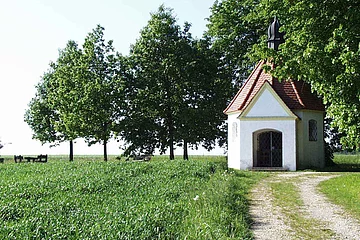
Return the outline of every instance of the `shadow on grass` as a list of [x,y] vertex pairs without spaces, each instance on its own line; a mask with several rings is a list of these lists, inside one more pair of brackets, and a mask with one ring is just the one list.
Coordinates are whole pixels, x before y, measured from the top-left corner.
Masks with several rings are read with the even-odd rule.
[[332,166],[325,167],[324,169],[319,170],[317,171],[324,172],[360,172],[360,164],[347,164],[341,163],[343,164],[335,164]]
[[325,172],[323,171],[332,172],[360,172],[360,155],[358,154],[334,154],[334,158],[333,161],[327,163],[328,166],[323,169],[319,170],[323,172]]

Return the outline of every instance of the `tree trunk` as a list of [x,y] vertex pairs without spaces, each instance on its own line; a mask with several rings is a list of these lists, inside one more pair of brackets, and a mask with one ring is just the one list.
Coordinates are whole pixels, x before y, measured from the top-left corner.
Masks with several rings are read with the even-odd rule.
[[184,141],[183,150],[183,158],[184,160],[188,160],[189,159],[188,156],[188,143],[185,139]]
[[170,117],[169,124],[169,138],[170,154],[170,160],[174,160],[174,132],[173,126],[172,117]]
[[170,135],[170,160],[174,160],[174,148],[173,144],[174,140],[173,139],[173,135]]
[[107,133],[108,127],[108,123],[104,123],[104,128],[103,143],[103,147],[104,161],[106,162],[108,160],[107,155],[107,144],[108,138]]
[[174,127],[173,118],[170,107],[169,109],[168,107],[167,114],[168,130],[169,138],[170,156],[170,160],[174,160]]
[[104,144],[103,142],[104,150],[104,161],[105,161],[109,160],[107,158],[107,140],[104,139]]
[[70,148],[69,161],[73,161],[73,140],[70,140]]

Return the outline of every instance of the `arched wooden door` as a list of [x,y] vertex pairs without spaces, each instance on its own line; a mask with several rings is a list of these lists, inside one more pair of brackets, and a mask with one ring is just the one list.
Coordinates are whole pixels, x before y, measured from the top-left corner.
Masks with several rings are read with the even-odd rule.
[[282,167],[282,133],[277,131],[267,131],[257,134],[257,159],[255,168],[256,167]]

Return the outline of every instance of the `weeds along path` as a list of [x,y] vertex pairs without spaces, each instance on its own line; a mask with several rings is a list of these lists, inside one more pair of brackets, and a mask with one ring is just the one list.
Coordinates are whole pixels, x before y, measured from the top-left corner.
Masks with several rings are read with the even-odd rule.
[[252,200],[250,207],[250,214],[253,220],[252,228],[255,239],[356,239],[360,239],[360,223],[344,211],[340,206],[330,203],[328,199],[318,191],[317,186],[321,182],[337,176],[325,173],[301,172],[291,172],[287,173],[279,173],[261,181],[252,191],[250,196]]

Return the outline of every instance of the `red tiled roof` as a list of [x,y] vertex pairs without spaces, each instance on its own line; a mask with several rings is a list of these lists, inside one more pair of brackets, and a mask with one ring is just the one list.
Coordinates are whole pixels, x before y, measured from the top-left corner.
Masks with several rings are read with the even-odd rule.
[[281,82],[274,78],[268,73],[263,70],[263,64],[269,64],[264,61],[260,61],[256,66],[244,84],[228,106],[224,111],[225,114],[230,113],[236,111],[241,111],[245,109],[249,104],[253,98],[267,80],[275,91],[287,106],[291,109],[304,109],[313,110],[324,111],[324,106],[321,100],[313,93],[311,91],[310,85],[302,81],[288,80],[290,81],[283,81]]

